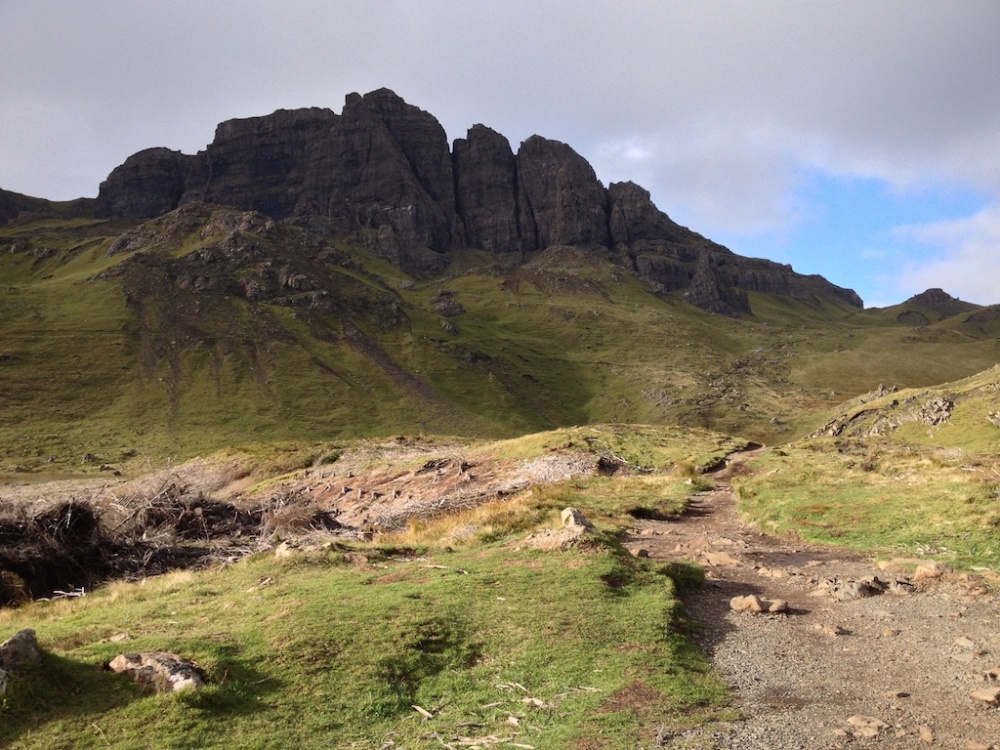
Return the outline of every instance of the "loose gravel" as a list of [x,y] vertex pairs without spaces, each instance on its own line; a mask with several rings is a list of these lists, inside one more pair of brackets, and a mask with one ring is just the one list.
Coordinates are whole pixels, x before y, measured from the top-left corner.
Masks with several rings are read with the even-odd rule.
[[[744,719],[676,734],[661,732],[659,747],[780,750],[820,750],[850,747],[922,748],[937,747],[967,750],[1000,750],[1000,707],[972,697],[973,691],[1000,687],[1000,609],[995,593],[997,582],[940,570],[921,580],[911,580],[913,565],[882,563],[845,551],[762,535],[740,522],[725,471],[716,476],[717,490],[694,496],[688,513],[678,521],[644,521],[627,542],[632,551],[646,550],[651,559],[700,561],[706,571],[708,587],[687,597],[686,614],[697,623],[696,638],[734,692]],[[731,599],[752,594],[763,600],[786,600],[789,612],[777,614],[733,611]],[[855,584],[876,578],[876,592]],[[878,583],[897,584],[877,594]],[[859,590],[877,595],[853,598]]]

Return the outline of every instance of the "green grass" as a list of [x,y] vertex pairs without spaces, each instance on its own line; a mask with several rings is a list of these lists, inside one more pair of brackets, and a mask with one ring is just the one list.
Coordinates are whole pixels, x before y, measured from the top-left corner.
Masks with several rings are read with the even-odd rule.
[[1000,570],[1000,468],[995,455],[978,456],[960,451],[903,446],[885,441],[852,441],[815,440],[766,454],[753,464],[753,473],[733,480],[739,489],[741,515],[764,532],[793,535],[806,540],[837,545],[880,556],[924,556],[948,561],[960,568],[982,566]]
[[747,447],[749,441],[695,428],[665,425],[617,424],[594,424],[589,426],[558,429],[485,444],[477,450],[483,454],[500,458],[525,458],[560,450],[584,450],[625,460],[633,470],[648,471],[661,471],[685,465],[694,473],[710,468],[721,456]]
[[[237,264],[231,280],[298,272],[323,284],[330,306],[314,305],[308,293],[286,288],[270,301],[247,300],[238,294],[195,289],[206,272],[197,257],[227,240],[216,219],[226,210],[190,208],[138,227],[122,222],[52,219],[0,227],[0,283],[5,289],[0,305],[0,470],[77,470],[84,452],[110,457],[134,450],[155,460],[180,459],[243,441],[332,440],[401,433],[440,433],[499,438],[587,423],[684,424],[774,444],[806,433],[816,426],[816,414],[878,385],[923,386],[968,375],[996,362],[995,338],[957,333],[954,319],[922,329],[903,327],[881,313],[751,294],[754,315],[740,321],[706,314],[670,295],[652,295],[642,281],[598,254],[565,248],[546,251],[515,271],[497,272],[484,252],[462,255],[442,278],[411,277],[360,248],[324,245],[287,225],[251,239],[267,259]],[[122,273],[136,253],[107,254],[116,237],[125,231],[155,240],[141,253],[155,262]],[[441,290],[451,292],[466,311],[452,320],[459,333],[446,333],[433,305]],[[345,321],[364,336],[351,340]]]
[[[428,748],[464,737],[498,736],[533,747],[631,747],[650,742],[658,727],[683,728],[722,715],[728,693],[678,627],[678,611],[671,580],[606,542],[598,552],[518,552],[496,547],[451,553],[385,554],[374,548],[326,551],[282,561],[266,556],[198,574],[176,574],[138,584],[118,584],[79,600],[35,605],[0,615],[3,631],[34,627],[46,652],[41,666],[17,675],[3,705],[0,744],[13,749],[99,747],[122,748],[372,748],[391,740],[403,747]],[[204,666],[212,683],[204,691],[176,696],[146,695],[123,678],[101,671],[100,665],[122,650],[172,649]],[[119,633],[129,633],[127,643],[108,642]],[[414,704],[434,714],[424,721]]]

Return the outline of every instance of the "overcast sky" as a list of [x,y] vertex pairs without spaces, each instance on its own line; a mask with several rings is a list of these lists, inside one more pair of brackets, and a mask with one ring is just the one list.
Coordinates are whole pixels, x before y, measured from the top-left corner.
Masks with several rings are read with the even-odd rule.
[[242,0],[0,0],[0,187],[53,200],[96,195],[99,182],[128,156],[145,147],[164,146],[193,154],[211,142],[217,122],[295,107],[322,106],[340,112],[346,94],[387,87],[438,118],[452,140],[480,121],[509,137],[514,148],[534,132],[569,144],[592,163],[603,182],[631,179],[649,189],[658,206],[676,220],[744,255],[769,258],[858,290],[868,306],[894,304],[933,285],[980,304],[1000,303],[1000,3],[994,0],[802,1],[621,0]]

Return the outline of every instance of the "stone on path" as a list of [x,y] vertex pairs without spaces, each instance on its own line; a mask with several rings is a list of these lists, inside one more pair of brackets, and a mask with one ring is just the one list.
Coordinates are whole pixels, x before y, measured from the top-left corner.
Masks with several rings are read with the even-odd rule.
[[1000,667],[997,667],[990,669],[983,672],[976,678],[981,681],[988,681],[992,682],[996,681],[1000,681]]
[[739,560],[725,552],[719,552],[703,551],[700,556],[701,559],[707,566],[718,567],[738,566],[740,564]]
[[933,743],[935,739],[935,735],[932,728],[928,725],[922,725],[919,729],[919,733],[920,739],[926,743]]
[[733,611],[742,612],[751,612],[758,613],[763,612],[765,608],[759,597],[751,595],[733,597],[730,602],[730,606]]
[[789,576],[788,572],[785,570],[777,568],[768,568],[763,566],[756,569],[757,575],[762,577],[775,578],[785,578]]
[[845,635],[849,634],[849,631],[838,625],[822,624],[816,623],[813,627],[826,635],[833,637]]
[[876,737],[884,730],[889,728],[889,724],[875,717],[856,714],[847,719],[847,723],[854,728],[854,734],[867,738],[872,738]]
[[989,703],[993,705],[1000,705],[1000,687],[996,688],[989,688],[977,690],[971,693],[972,698]]
[[756,595],[750,594],[751,595],[733,597],[730,601],[730,607],[733,611],[742,612],[748,612],[757,614],[766,612],[771,613],[787,613],[788,609],[788,605],[786,601],[781,599],[769,600],[762,599]]

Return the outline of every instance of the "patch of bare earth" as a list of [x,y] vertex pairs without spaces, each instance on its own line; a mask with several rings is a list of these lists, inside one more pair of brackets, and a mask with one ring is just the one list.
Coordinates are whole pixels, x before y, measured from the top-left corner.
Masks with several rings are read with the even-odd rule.
[[277,478],[260,477],[248,470],[245,459],[195,460],[133,479],[88,479],[54,482],[9,482],[0,484],[0,607],[44,596],[78,595],[110,579],[140,577],[239,557],[270,548],[276,538],[291,540],[291,546],[319,544],[335,539],[359,539],[404,528],[412,519],[425,519],[501,500],[536,484],[597,474],[600,457],[587,451],[557,450],[529,460],[467,455],[461,446],[430,446],[396,441],[383,444],[366,444],[347,451],[333,463],[293,471]]
[[[1000,707],[984,698],[1000,691],[1000,607],[981,579],[946,571],[917,581],[898,569],[847,551],[762,535],[740,521],[728,482],[731,467],[716,475],[717,489],[694,496],[689,511],[677,521],[642,521],[626,544],[636,553],[644,549],[653,560],[696,560],[707,571],[708,587],[685,598],[686,613],[697,623],[696,638],[734,690],[745,718],[739,722],[708,726],[676,734],[660,732],[660,747],[701,748],[820,749],[854,747],[1000,749]],[[787,603],[786,613],[734,611],[733,598],[755,595],[765,607],[779,599]]]
[[444,452],[441,448],[423,451],[411,446],[362,461],[348,455],[333,465],[315,468],[292,476],[263,492],[244,497],[245,502],[255,499],[276,508],[286,505],[318,509],[334,518],[345,528],[364,534],[393,531],[404,527],[411,519],[424,519],[472,508],[509,497],[536,484],[593,475],[597,473],[599,456],[585,452],[557,452],[530,460],[468,457],[458,449]]

